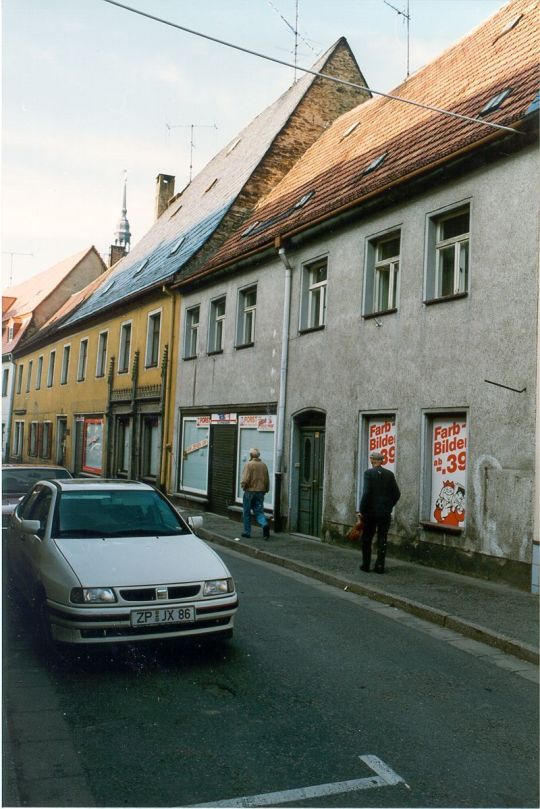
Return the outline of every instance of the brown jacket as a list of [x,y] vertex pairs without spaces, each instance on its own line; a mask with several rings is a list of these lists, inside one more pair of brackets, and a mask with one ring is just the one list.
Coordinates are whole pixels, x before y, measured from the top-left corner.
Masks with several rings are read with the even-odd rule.
[[258,458],[251,458],[245,465],[242,474],[241,485],[243,490],[247,491],[268,492],[270,487],[268,469],[265,463]]

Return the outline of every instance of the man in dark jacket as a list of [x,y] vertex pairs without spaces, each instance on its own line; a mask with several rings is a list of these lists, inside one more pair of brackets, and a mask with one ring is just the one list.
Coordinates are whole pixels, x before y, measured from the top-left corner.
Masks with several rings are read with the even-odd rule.
[[400,497],[400,491],[393,473],[382,466],[384,458],[380,452],[375,451],[370,454],[372,468],[364,472],[364,483],[359,514],[364,523],[362,542],[362,553],[363,561],[360,569],[369,573],[370,567],[373,538],[377,530],[377,557],[374,569],[376,573],[384,573],[384,569],[388,530],[390,525],[392,509]]

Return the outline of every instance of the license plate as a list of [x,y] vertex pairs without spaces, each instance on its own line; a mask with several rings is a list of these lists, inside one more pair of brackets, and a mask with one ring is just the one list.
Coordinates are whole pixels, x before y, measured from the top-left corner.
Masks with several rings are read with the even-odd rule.
[[195,621],[195,606],[183,606],[181,607],[170,607],[156,608],[144,610],[135,610],[131,612],[131,623],[132,627],[143,626],[157,624],[184,623]]

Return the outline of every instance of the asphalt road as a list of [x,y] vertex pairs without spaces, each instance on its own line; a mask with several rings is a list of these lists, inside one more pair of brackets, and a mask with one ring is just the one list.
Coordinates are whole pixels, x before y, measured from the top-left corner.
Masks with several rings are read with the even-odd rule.
[[[13,675],[5,678],[8,706],[19,713],[11,721],[18,774],[26,767],[19,737],[34,740],[34,752],[49,737],[47,721],[62,721],[62,745],[69,745],[86,788],[96,806],[186,806],[210,803],[259,795],[256,805],[331,807],[519,807],[538,806],[538,720],[537,689],[534,683],[490,663],[489,654],[470,654],[448,642],[448,633],[396,610],[220,548],[237,581],[241,603],[233,642],[134,647],[118,651],[95,653],[46,673],[48,696],[43,681],[45,662],[36,658],[27,640],[29,616],[7,603],[6,654],[21,682],[30,674],[44,702],[39,735],[35,711],[24,712],[33,688],[15,690]],[[48,781],[44,765],[40,780],[20,784],[21,802],[26,806]],[[55,802],[43,800],[40,805],[77,805],[67,776],[64,795],[57,784]],[[392,773],[381,780],[369,765],[381,761]],[[336,783],[358,781],[354,790],[335,795]],[[301,793],[281,793],[322,785],[304,800]]]

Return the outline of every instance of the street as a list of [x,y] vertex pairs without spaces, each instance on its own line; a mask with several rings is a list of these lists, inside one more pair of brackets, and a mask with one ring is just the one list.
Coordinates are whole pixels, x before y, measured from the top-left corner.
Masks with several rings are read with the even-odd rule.
[[[537,806],[538,720],[535,683],[490,663],[490,654],[474,656],[447,642],[447,632],[396,610],[222,548],[218,549],[237,580],[240,603],[234,640],[223,643],[157,645],[95,651],[48,670],[33,645],[29,615],[8,598],[5,615],[4,686],[8,722],[13,735],[13,754],[21,805],[81,805],[77,797],[90,796],[89,806],[187,806],[231,801],[231,806],[250,796],[269,796],[250,805],[334,807]],[[370,764],[381,762],[390,777],[379,778]],[[356,781],[341,793],[337,784]],[[318,786],[305,797],[299,791]]]

